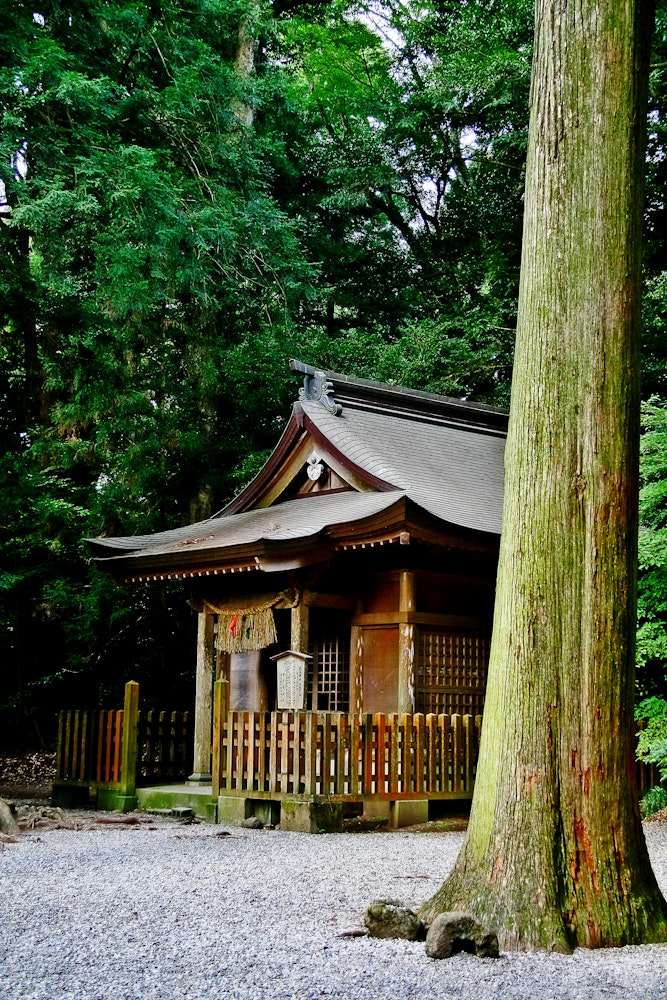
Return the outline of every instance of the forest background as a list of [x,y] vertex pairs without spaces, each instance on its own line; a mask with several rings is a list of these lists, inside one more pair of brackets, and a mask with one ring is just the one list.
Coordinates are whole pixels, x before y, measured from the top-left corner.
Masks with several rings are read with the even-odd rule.
[[[140,682],[145,707],[187,707],[194,694],[195,619],[183,583],[120,589],[91,563],[84,539],[95,535],[149,533],[211,516],[254,475],[276,442],[297,391],[289,357],[346,373],[504,406],[509,404],[520,256],[533,16],[531,0],[273,0],[0,0],[0,746],[51,744],[58,707],[114,707],[129,676]],[[667,694],[667,0],[658,0],[649,100],[644,260],[643,398],[638,697]]]

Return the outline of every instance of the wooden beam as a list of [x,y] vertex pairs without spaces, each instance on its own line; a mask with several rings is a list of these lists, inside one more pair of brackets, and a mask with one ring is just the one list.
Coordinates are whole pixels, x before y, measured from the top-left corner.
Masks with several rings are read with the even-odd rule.
[[134,796],[136,788],[136,777],[138,750],[137,740],[138,724],[139,684],[133,681],[128,681],[125,686],[121,756],[121,774],[119,791],[121,796],[128,797]]
[[309,606],[321,608],[348,611],[355,611],[358,602],[354,596],[339,594],[323,593],[315,591],[309,589],[305,589],[302,596],[302,603]]
[[366,627],[396,625],[405,622],[415,625],[457,629],[467,629],[478,630],[488,633],[489,629],[489,620],[476,617],[439,614],[428,612],[407,612],[403,613],[399,612],[380,612],[355,615],[352,619],[352,624]]

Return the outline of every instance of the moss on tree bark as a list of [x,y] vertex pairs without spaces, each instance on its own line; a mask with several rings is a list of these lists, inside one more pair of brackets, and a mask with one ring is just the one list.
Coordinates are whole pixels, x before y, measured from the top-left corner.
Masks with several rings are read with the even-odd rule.
[[443,909],[466,909],[498,933],[501,948],[569,950],[667,939],[667,909],[650,867],[634,789],[633,722],[638,460],[640,240],[649,23],[644,0],[537,0],[529,152],[517,344],[506,460],[505,503],[491,659],[480,760],[468,834],[453,873],[421,912],[427,921]]

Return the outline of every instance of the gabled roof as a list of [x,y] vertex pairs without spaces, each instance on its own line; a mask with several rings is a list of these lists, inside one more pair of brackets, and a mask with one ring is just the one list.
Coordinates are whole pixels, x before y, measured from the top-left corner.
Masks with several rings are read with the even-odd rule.
[[[167,575],[189,576],[228,571],[282,569],[305,563],[322,559],[325,547],[343,544],[346,532],[357,539],[365,533],[377,542],[395,540],[409,520],[444,530],[499,535],[501,522],[504,445],[508,415],[500,409],[316,370],[297,361],[290,366],[305,375],[304,386],[278,445],[257,477],[226,507],[212,518],[186,527],[150,535],[89,540],[96,559],[122,580]],[[335,474],[338,489],[307,494],[292,492],[309,460],[320,462]]]

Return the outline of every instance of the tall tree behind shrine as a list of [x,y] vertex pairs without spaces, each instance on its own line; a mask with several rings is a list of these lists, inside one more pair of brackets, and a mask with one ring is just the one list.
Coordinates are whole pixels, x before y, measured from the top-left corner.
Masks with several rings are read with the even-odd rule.
[[649,42],[648,5],[641,0],[538,0],[517,341],[506,457],[505,498],[494,627],[481,750],[469,831],[455,870],[425,910],[467,908],[498,932],[502,947],[527,949],[614,946],[667,939],[667,909],[648,861],[635,793],[633,724],[638,490],[640,277],[646,90]]
[[[0,698],[12,719],[17,708],[74,688],[81,703],[103,697],[122,663],[160,679],[184,670],[178,633],[189,626],[164,590],[136,597],[117,592],[84,564],[81,535],[152,530],[209,514],[250,477],[277,434],[292,396],[285,360],[295,354],[361,374],[453,391],[480,389],[481,398],[493,397],[495,370],[507,375],[514,306],[512,301],[517,241],[500,226],[486,246],[505,247],[489,268],[472,246],[493,217],[516,231],[522,157],[520,136],[513,153],[500,73],[490,74],[497,99],[476,103],[506,110],[485,122],[504,150],[501,180],[517,175],[508,192],[498,188],[497,211],[478,217],[494,166],[486,148],[478,154],[482,181],[476,186],[473,158],[463,161],[458,140],[465,126],[463,94],[457,96],[443,126],[438,86],[453,93],[454,70],[443,84],[425,25],[406,17],[390,51],[377,31],[349,17],[346,5],[293,3],[109,0],[30,5],[19,0],[5,10],[0,48],[0,176],[3,199],[0,214],[2,313],[0,436],[3,444],[0,530],[2,657],[7,666]],[[419,189],[430,176],[446,219],[419,222]],[[403,63],[410,68],[411,103],[408,117],[398,81]],[[477,353],[489,324],[502,327],[480,362]],[[466,327],[462,296],[479,304]],[[457,252],[456,230],[464,216],[467,244]],[[426,264],[442,257],[448,267],[426,272]],[[386,8],[391,20],[403,16],[401,5]],[[519,84],[509,105],[521,107]],[[423,136],[413,150],[409,134]]]
[[[80,548],[84,533],[148,530],[208,515],[234,488],[229,476],[243,456],[274,444],[274,417],[283,388],[263,378],[265,407],[250,420],[240,401],[254,365],[271,366],[274,347],[289,326],[290,301],[309,283],[312,271],[298,245],[297,225],[282,213],[270,191],[271,145],[237,111],[260,102],[262,79],[236,70],[247,16],[262,30],[272,13],[254,3],[80,2],[29,4],[18,1],[4,9],[0,59],[2,212],[0,216],[2,315],[0,434],[2,438],[2,606],[6,707],[30,700],[32,687],[79,681],[83,701],[99,696],[108,677],[102,665],[148,658],[159,674],[180,625],[165,593],[134,599],[119,595],[86,568]],[[142,651],[133,623],[153,619],[153,651]]]
[[[0,61],[0,662],[10,664],[0,682],[0,710],[14,718],[17,703],[53,705],[54,692],[83,687],[80,703],[103,695],[123,664],[134,663],[145,695],[159,679],[182,673],[191,644],[176,637],[191,625],[165,589],[136,596],[115,590],[84,563],[83,534],[144,532],[182,524],[218,508],[257,471],[282,426],[294,393],[285,362],[294,355],[340,371],[488,402],[507,403],[516,317],[533,0],[470,0],[465,4],[309,2],[305,0],[62,0],[31,4],[18,0],[3,6]],[[652,95],[648,386],[655,392],[664,387],[663,173],[663,54],[658,48]]]

